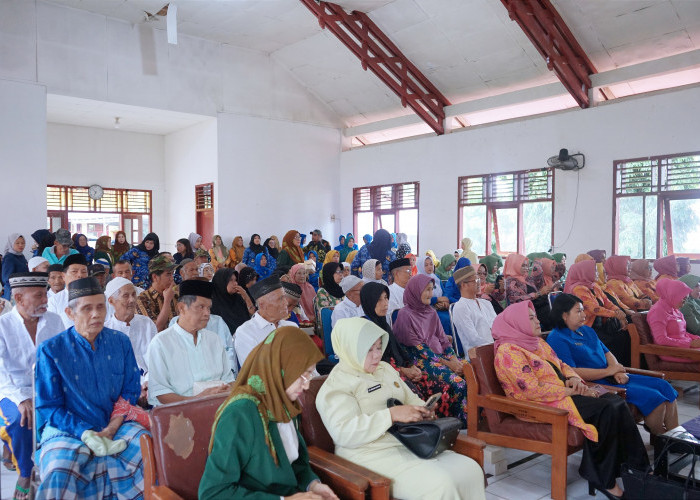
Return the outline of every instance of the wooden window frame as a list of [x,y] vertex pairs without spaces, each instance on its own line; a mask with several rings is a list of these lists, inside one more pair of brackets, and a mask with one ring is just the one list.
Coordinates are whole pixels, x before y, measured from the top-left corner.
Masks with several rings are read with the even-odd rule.
[[[195,185],[195,209],[197,212],[209,210],[214,210],[214,185],[212,181],[211,183],[207,183]],[[210,192],[208,196],[204,193],[205,188],[209,188]]]
[[[404,210],[417,210],[416,245],[419,241],[420,227],[420,202],[419,198],[420,192],[420,182],[416,181],[409,181],[398,183],[359,187],[353,188],[353,234],[358,238],[362,238],[358,233],[358,214],[363,213],[373,213],[373,234],[380,228],[380,215],[393,215],[395,223],[395,233],[402,232],[400,224],[400,212]],[[403,199],[399,196],[404,186],[413,184],[414,193],[412,197],[414,201],[413,205],[409,207],[401,206]],[[379,194],[382,188],[386,188],[390,187],[392,191],[391,208],[382,208],[378,206],[379,202]],[[370,190],[368,209],[360,209],[359,197],[361,197],[361,190]]]

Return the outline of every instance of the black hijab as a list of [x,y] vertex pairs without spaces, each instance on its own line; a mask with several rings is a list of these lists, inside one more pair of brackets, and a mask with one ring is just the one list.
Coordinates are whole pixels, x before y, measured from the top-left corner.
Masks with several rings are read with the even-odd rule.
[[388,345],[383,354],[382,361],[389,363],[392,357],[397,367],[406,367],[411,365],[410,360],[407,353],[395,336],[385,316],[378,316],[376,313],[376,306],[381,296],[382,292],[385,292],[388,300],[390,293],[389,288],[384,284],[377,282],[367,282],[362,288],[360,292],[361,305],[365,314],[368,319],[387,332],[389,339]]
[[277,259],[279,253],[279,249],[275,247],[276,248],[270,248],[269,243],[272,239],[273,238],[269,238],[264,241],[263,247],[267,249],[269,255],[274,258]]
[[336,283],[334,279],[334,275],[336,271],[340,266],[340,264],[335,262],[329,262],[322,267],[323,282],[322,283],[324,289],[331,295],[336,298],[340,299],[344,297],[344,293],[340,285]]
[[[155,256],[159,253],[159,237],[154,233],[148,233],[146,236],[138,246],[139,249],[147,254],[151,258]],[[153,249],[149,251],[145,247],[145,241],[153,241],[154,245]]]
[[392,246],[392,236],[386,229],[380,229],[376,231],[368,249],[371,257],[382,262],[386,259],[386,255]]
[[249,249],[256,255],[265,251],[263,245],[253,243],[256,236],[260,239],[260,234],[253,234],[250,239],[249,244]]
[[246,303],[240,294],[230,294],[227,290],[227,286],[232,276],[239,274],[234,270],[227,267],[217,270],[212,280],[214,287],[212,295],[212,300],[211,313],[221,316],[229,328],[232,335],[241,324],[250,319]]
[[55,241],[55,235],[47,229],[39,229],[31,235],[38,245],[37,252],[36,256],[41,256],[45,248],[53,246]]

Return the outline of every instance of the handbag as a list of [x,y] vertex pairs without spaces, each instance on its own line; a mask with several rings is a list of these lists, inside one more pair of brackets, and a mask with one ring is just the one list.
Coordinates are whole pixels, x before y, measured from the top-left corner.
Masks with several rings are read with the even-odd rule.
[[[451,417],[445,417],[434,420],[428,420],[420,422],[406,423],[394,423],[387,431],[413,453],[420,458],[424,459],[433,458],[444,451],[453,447],[463,424],[459,419]],[[387,400],[387,408],[404,404],[397,399],[391,398]]]
[[[621,465],[621,477],[623,481],[626,498],[655,500],[664,499],[700,500],[700,486],[696,481],[694,470],[698,456],[691,445],[674,440],[670,437],[656,458],[653,465],[648,466],[645,471],[633,468],[626,463]],[[689,474],[684,481],[668,477],[668,474],[664,475],[651,474],[652,471],[657,469],[662,459],[667,459],[667,454],[672,446],[675,450],[682,448],[693,454],[692,463]]]

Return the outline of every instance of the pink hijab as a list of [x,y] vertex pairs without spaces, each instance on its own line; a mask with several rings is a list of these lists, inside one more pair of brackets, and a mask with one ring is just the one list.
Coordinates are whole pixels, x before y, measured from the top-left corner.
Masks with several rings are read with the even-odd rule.
[[690,294],[692,290],[682,281],[663,278],[656,283],[656,290],[660,299],[659,301],[663,301],[672,308],[677,309],[676,305],[683,299]]
[[428,275],[419,274],[410,278],[405,288],[403,299],[405,307],[399,310],[398,316],[393,326],[393,331],[400,343],[409,346],[417,346],[425,343],[435,354],[442,354],[451,344],[444,332],[442,325],[436,311],[429,305],[424,304],[421,300],[421,295],[424,290],[433,280]]
[[657,280],[660,275],[666,275],[678,278],[677,269],[677,263],[675,255],[672,254],[665,257],[655,260],[653,264],[654,269],[659,273],[656,278]]
[[501,345],[508,343],[517,345],[529,351],[533,352],[537,349],[539,342],[539,337],[533,335],[533,332],[529,317],[529,310],[535,311],[534,307],[531,301],[522,301],[509,306],[500,314],[496,318],[492,326],[492,335],[495,340],[494,348],[496,352]]
[[571,266],[567,276],[564,292],[571,294],[575,286],[584,286],[589,289],[591,289],[596,280],[596,262],[593,260],[583,260]]
[[541,258],[534,261],[540,263],[543,269],[543,273],[544,283],[548,286],[553,285],[552,272],[556,263],[553,259],[545,258]]
[[315,313],[313,304],[316,294],[316,293],[312,285],[306,280],[303,284],[299,285],[295,280],[295,276],[298,270],[302,269],[306,271],[305,264],[300,263],[292,266],[288,273],[291,283],[294,283],[300,286],[302,290],[301,300],[300,300],[302,307],[308,318],[314,318]]
[[606,251],[601,249],[597,249],[595,250],[591,250],[586,253],[591,256],[596,262],[600,263],[604,262],[606,253]]
[[631,259],[629,256],[621,256],[615,255],[607,258],[604,264],[604,268],[607,274],[607,280],[615,279],[620,280],[626,283],[631,283],[632,281],[628,273],[628,265]]
[[515,279],[525,284],[527,276],[521,273],[521,268],[523,261],[529,261],[528,257],[515,253],[511,253],[506,259],[503,273],[506,278],[510,278]]

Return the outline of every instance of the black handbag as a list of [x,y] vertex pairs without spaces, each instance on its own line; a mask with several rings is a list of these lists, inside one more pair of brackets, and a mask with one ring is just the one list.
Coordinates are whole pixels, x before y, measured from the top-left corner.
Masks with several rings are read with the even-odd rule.
[[[623,481],[625,498],[630,498],[644,500],[675,499],[690,500],[700,500],[700,487],[695,478],[695,468],[697,456],[692,446],[669,438],[652,466],[648,466],[646,470],[640,470],[633,468],[626,463],[621,465],[621,477]],[[685,481],[668,477],[668,474],[664,475],[650,474],[658,467],[661,460],[667,458],[668,451],[672,446],[674,450],[683,449],[693,454],[692,464],[688,475]]]
[[[394,423],[387,431],[418,457],[424,459],[432,458],[453,447],[463,423],[457,418],[445,417],[434,420],[410,423]],[[400,401],[391,397],[387,402],[387,407],[402,405]]]

